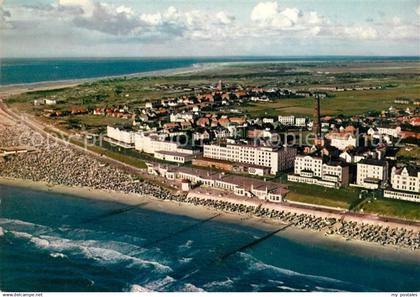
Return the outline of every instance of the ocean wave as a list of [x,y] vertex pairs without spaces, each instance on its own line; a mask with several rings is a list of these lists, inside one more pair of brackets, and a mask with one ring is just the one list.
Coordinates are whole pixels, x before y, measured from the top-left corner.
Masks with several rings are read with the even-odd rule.
[[330,288],[326,288],[318,286],[315,286],[315,290],[321,292],[346,292],[341,290]]
[[153,291],[149,289],[137,284],[134,284],[130,286],[128,291],[131,292],[153,292]]
[[29,233],[36,233],[41,234],[53,232],[53,229],[47,226],[37,224],[17,219],[14,219],[0,218],[0,225],[4,230],[9,231],[13,231]]
[[48,240],[40,238],[41,237],[32,236],[34,235],[25,232],[15,231],[7,231],[9,232],[15,236],[16,238],[25,239],[32,243],[37,247],[41,249],[43,249],[47,248],[50,244]]
[[225,289],[234,287],[233,286],[234,282],[232,279],[228,278],[226,280],[220,281],[216,281],[210,282],[202,286],[206,289],[208,290],[210,289],[214,290],[214,289],[223,291]]
[[193,240],[189,240],[183,244],[178,246],[178,250],[183,251],[191,248],[194,241]]
[[179,259],[178,262],[182,264],[186,264],[192,261],[194,259],[190,257],[183,257]]
[[286,286],[278,286],[276,287],[284,291],[291,292],[306,292],[309,290],[303,289],[299,289]]
[[34,227],[41,226],[43,225],[38,225],[33,223],[20,220],[16,219],[0,218],[0,225],[4,226],[5,225],[9,225],[11,224],[17,226],[21,226]]
[[167,286],[175,282],[175,279],[169,276],[166,276],[165,278],[153,281],[148,283],[143,286],[153,291],[161,291]]
[[[251,272],[256,271],[268,271],[272,274],[275,273],[281,276],[296,278],[302,278],[310,281],[314,284],[313,288],[307,289],[310,290],[316,290],[317,287],[323,289],[324,291],[329,290],[338,290],[335,286],[346,287],[352,286],[351,283],[340,280],[333,278],[322,276],[307,274],[300,273],[295,271],[267,264],[255,258],[248,254],[244,253],[239,253],[239,254],[243,261],[247,263],[249,268],[248,268]],[[280,284],[279,288],[287,290],[297,290],[301,288],[291,288],[285,286],[281,286]],[[333,288],[329,288],[328,284],[334,286]],[[302,289],[306,291],[308,290],[302,288]],[[322,286],[316,286],[320,284]]]
[[67,258],[67,256],[62,253],[50,253],[50,256],[54,258]]
[[82,245],[81,249],[84,254],[87,258],[92,259],[103,264],[115,264],[123,262],[129,262],[127,265],[128,268],[139,266],[142,267],[153,267],[153,269],[162,272],[172,272],[172,269],[170,267],[156,261],[152,261],[139,258],[124,254],[115,250],[102,248],[98,247],[83,247]]
[[45,235],[37,236],[25,232],[15,231],[10,231],[15,237],[28,240],[30,242],[39,249],[46,250],[56,253],[61,253],[66,252],[71,255],[78,256],[82,255],[84,258],[91,259],[104,265],[115,264],[123,262],[126,262],[127,267],[137,267],[137,266],[146,268],[151,267],[157,271],[167,273],[173,271],[170,267],[156,261],[147,260],[137,257],[131,256],[115,249],[121,248],[127,250],[127,246],[131,246],[128,244],[121,244],[111,241],[107,242],[103,242],[92,240],[74,240],[58,237]]
[[194,285],[190,283],[185,283],[187,284],[184,284],[182,288],[179,290],[182,292],[205,292],[205,290],[201,288],[197,287]]

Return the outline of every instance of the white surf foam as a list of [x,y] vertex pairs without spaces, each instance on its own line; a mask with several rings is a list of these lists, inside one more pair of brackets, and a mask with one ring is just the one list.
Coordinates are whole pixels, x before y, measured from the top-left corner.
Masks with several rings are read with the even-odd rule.
[[178,249],[181,250],[186,250],[191,248],[193,243],[193,240],[188,240],[187,242],[181,245],[179,245]]
[[225,289],[230,288],[233,286],[234,282],[232,279],[228,278],[226,280],[220,281],[216,281],[210,282],[202,286],[206,289],[216,289],[221,290]]
[[127,267],[133,267],[137,266],[144,267],[153,267],[153,269],[162,272],[172,272],[172,269],[170,267],[160,263],[156,261],[152,261],[139,258],[127,255],[115,250],[98,247],[90,247],[82,246],[81,249],[86,258],[90,258],[103,264],[114,264],[122,262],[129,262]]
[[67,256],[62,253],[50,253],[50,256],[54,258],[67,258]]
[[239,253],[243,260],[249,263],[249,269],[251,270],[260,271],[269,270],[282,275],[293,277],[299,277],[309,279],[315,282],[322,282],[323,284],[328,283],[341,284],[345,284],[350,285],[350,283],[340,280],[328,277],[308,274],[305,274],[290,270],[267,264],[255,258],[248,254],[244,253]]
[[190,283],[185,284],[183,287],[182,287],[180,291],[185,292],[205,292],[205,290],[201,288],[199,288],[194,285]]
[[127,267],[150,267],[157,271],[167,273],[173,271],[170,267],[156,261],[148,260],[128,255],[123,252],[124,251],[132,249],[132,245],[122,242],[120,246],[118,242],[110,241],[106,242],[91,240],[74,240],[53,236],[42,235],[36,236],[25,232],[15,231],[10,231],[15,237],[28,240],[30,242],[39,249],[48,250],[52,252],[61,253],[66,252],[66,254],[81,255],[86,258],[94,260],[105,265],[110,264],[114,264],[122,262],[127,262]]
[[284,286],[278,286],[276,287],[285,291],[292,292],[306,292],[309,290],[301,289],[293,288],[286,286],[282,285]]
[[161,291],[168,285],[175,282],[175,279],[169,276],[166,276],[165,278],[153,281],[146,284],[145,283],[145,287],[153,291]]
[[137,284],[134,284],[130,286],[129,291],[130,292],[153,292],[153,290],[151,290],[142,286]]
[[194,259],[190,257],[183,257],[179,259],[178,262],[182,264],[186,264],[192,261]]

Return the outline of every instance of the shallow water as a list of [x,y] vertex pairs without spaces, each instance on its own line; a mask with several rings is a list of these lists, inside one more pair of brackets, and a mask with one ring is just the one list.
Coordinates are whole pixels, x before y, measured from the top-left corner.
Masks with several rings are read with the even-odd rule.
[[281,236],[275,236],[255,246],[221,260],[224,255],[263,235],[268,232],[214,220],[200,224],[198,219],[137,208],[120,213],[126,206],[116,203],[91,200],[53,193],[42,192],[0,185],[0,290],[5,291],[140,291],[144,290],[163,291],[383,291],[419,291],[420,268],[419,259],[415,258],[410,262],[405,262],[394,257],[375,257],[346,253],[344,249],[333,248],[298,242]]

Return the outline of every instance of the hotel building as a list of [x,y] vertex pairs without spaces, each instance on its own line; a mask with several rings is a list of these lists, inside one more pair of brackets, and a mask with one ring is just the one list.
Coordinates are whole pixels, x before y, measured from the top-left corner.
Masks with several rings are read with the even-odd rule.
[[199,152],[189,148],[185,148],[180,146],[177,142],[164,140],[156,134],[136,133],[134,137],[134,145],[135,149],[141,152],[152,154],[154,158],[171,162],[180,163],[185,163],[190,161],[199,154]]
[[391,171],[391,176],[390,181],[392,189],[388,189],[384,191],[384,197],[389,198],[412,201],[415,202],[420,202],[420,172],[418,168],[408,167],[396,168],[398,167],[393,167]]
[[117,128],[111,127],[112,126],[107,126],[107,136],[106,140],[110,142],[111,143],[118,145],[125,148],[133,148],[134,146],[134,137],[135,133],[131,131],[128,131]]
[[297,156],[294,163],[294,174],[288,174],[288,181],[311,184],[332,188],[340,188],[349,184],[349,167],[341,162],[326,162],[320,157],[308,156]]
[[371,189],[378,189],[384,186],[388,179],[388,164],[386,161],[374,159],[364,159],[357,163],[357,172],[356,185],[364,188]]
[[254,146],[248,145],[228,144],[224,146],[212,144],[212,145],[203,145],[203,157],[211,159],[224,160],[234,162],[263,166],[271,168],[270,173],[274,175],[283,170],[288,169],[293,167],[294,159],[296,155],[296,149],[287,147],[286,148],[278,149],[271,147]]

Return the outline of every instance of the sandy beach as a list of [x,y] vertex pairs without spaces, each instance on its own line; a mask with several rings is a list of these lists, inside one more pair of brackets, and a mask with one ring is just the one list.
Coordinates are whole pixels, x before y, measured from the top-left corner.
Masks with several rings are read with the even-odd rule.
[[[228,212],[220,212],[210,208],[172,201],[163,201],[151,196],[135,194],[126,194],[121,192],[92,189],[85,187],[73,187],[9,178],[0,177],[0,190],[1,185],[24,188],[39,191],[69,195],[69,197],[95,200],[130,205],[135,205],[141,203],[148,203],[141,206],[144,209],[176,215],[186,216],[201,220],[209,218],[217,214],[221,214],[213,220],[225,223],[238,225],[263,230],[268,232],[285,225],[279,221],[251,216],[246,216]],[[418,259],[420,265],[420,250],[412,250],[386,245],[385,246],[358,240],[345,240],[339,236],[326,236],[321,232],[290,226],[290,227],[276,234],[276,235],[301,244],[336,250],[357,256],[371,257],[382,259],[390,257],[397,261],[409,262]]]

